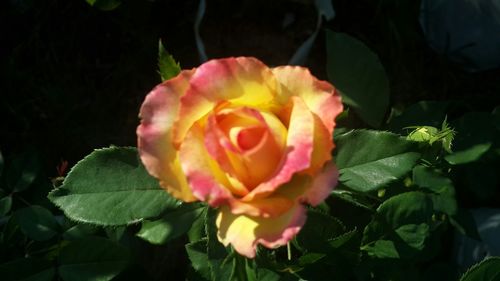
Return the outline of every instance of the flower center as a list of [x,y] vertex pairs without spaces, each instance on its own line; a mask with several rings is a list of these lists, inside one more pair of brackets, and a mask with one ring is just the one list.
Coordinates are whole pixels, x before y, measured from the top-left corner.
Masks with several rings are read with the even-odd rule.
[[[239,107],[235,108],[227,107],[217,109],[213,117],[213,122],[209,122],[208,131],[214,130],[220,132],[213,135],[217,135],[219,147],[216,157],[216,159],[228,175],[232,182],[233,186],[242,185],[248,192],[272,176],[280,164],[286,140],[286,129],[279,119],[270,113],[263,112],[247,107]],[[214,148],[206,147],[209,151]],[[212,134],[212,132],[207,132],[207,134]]]

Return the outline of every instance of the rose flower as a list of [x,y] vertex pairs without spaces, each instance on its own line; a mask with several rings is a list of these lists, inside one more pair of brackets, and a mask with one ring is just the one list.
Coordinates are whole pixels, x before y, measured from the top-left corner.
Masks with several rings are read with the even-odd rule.
[[140,110],[141,123],[137,129],[139,154],[148,172],[159,180],[161,186],[173,196],[186,202],[201,200],[218,209],[217,223],[219,240],[225,245],[231,244],[238,253],[253,258],[258,244],[271,248],[284,245],[298,233],[306,219],[305,203],[316,206],[327,197],[337,182],[338,172],[331,160],[331,150],[335,147],[332,138],[336,117],[343,109],[339,95],[330,83],[316,79],[305,67],[285,66],[270,68],[255,58],[240,57],[211,60],[194,69],[182,71],[179,75],[159,85],[148,94]]

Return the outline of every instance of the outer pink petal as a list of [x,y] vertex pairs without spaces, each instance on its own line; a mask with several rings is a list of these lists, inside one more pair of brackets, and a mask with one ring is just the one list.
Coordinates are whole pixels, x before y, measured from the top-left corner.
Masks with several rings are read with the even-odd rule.
[[288,133],[285,151],[281,166],[273,176],[268,181],[264,182],[258,186],[242,199],[244,201],[250,201],[257,197],[265,196],[275,190],[282,184],[289,182],[294,174],[310,167],[314,140],[314,118],[304,102],[300,97],[291,97],[292,107],[289,119]]
[[276,101],[275,96],[277,89],[277,83],[270,69],[260,61],[254,58],[243,57],[212,60],[207,62],[200,66],[190,81],[190,86],[186,94],[181,98],[180,117],[175,127],[174,143],[180,144],[182,140],[192,124],[210,112],[215,106],[221,102],[228,102],[232,104],[253,107],[267,110],[273,108]]
[[324,166],[322,171],[314,177],[312,184],[308,187],[303,195],[300,200],[308,203],[313,206],[316,206],[322,202],[330,195],[333,188],[337,185],[339,173],[335,165],[331,161]]
[[233,197],[227,188],[230,184],[225,174],[211,157],[205,149],[203,128],[196,122],[186,136],[180,147],[179,154],[182,169],[187,178],[188,183],[195,197],[202,201],[207,201],[210,205],[215,207],[228,201],[227,200]]
[[321,121],[319,117],[315,115],[314,118],[314,137],[313,150],[311,158],[311,164],[309,168],[304,172],[309,174],[313,176],[321,170],[327,161],[331,160],[331,152],[334,146],[332,135]]
[[141,160],[150,174],[160,180],[160,184],[175,197],[184,201],[190,202],[196,200],[188,187],[186,179],[181,170],[178,161],[178,154],[172,143],[172,136],[171,131],[179,110],[179,102],[180,98],[187,90],[189,82],[194,70],[183,71],[176,77],[164,82],[152,90],[147,96],[140,110],[141,124],[137,127],[138,143],[138,148]]
[[295,203],[295,198],[290,198],[287,196],[278,195],[268,197],[255,199],[251,202],[245,202],[237,199],[229,200],[229,206],[232,213],[236,215],[241,214],[257,217],[262,217],[266,218],[279,216],[288,211]]
[[261,244],[269,248],[273,248],[284,245],[294,237],[298,233],[305,222],[306,216],[306,209],[300,204],[296,204],[285,213],[278,217],[266,218],[232,214],[228,207],[222,207],[219,212],[216,222],[218,229],[218,239],[226,246],[231,244],[237,252],[247,257],[251,258],[255,257],[257,244]]
[[310,110],[320,118],[331,135],[335,126],[335,118],[342,112],[343,108],[340,97],[334,87],[329,83],[325,81],[321,81],[314,77],[306,68],[295,66],[282,66],[271,69],[279,83],[281,88],[280,94],[282,99],[292,96],[300,96],[305,102]]

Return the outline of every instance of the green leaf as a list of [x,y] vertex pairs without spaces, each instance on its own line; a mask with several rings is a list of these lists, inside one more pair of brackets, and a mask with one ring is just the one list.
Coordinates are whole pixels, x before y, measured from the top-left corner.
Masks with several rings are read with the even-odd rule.
[[304,251],[320,253],[324,253],[329,250],[328,240],[336,237],[346,232],[345,226],[337,219],[327,214],[310,209],[307,214],[307,220],[304,226],[295,239],[299,247]]
[[[245,266],[244,267],[245,272],[244,276],[246,279],[246,281],[279,281],[281,277],[280,276],[280,275],[272,271],[265,268],[259,267],[255,261],[255,260],[244,259]],[[237,280],[240,280],[244,278],[241,278]]]
[[54,217],[50,211],[42,207],[38,206],[25,207],[27,208],[20,209],[14,212],[13,216],[19,225],[23,233],[33,240],[39,241],[43,241],[47,240],[51,238],[58,233],[60,227]]
[[40,168],[40,164],[37,152],[33,149],[29,149],[14,159],[6,171],[6,181],[7,185],[12,191],[16,192],[20,192],[25,190],[33,183],[37,176],[39,172]]
[[445,160],[449,163],[453,165],[462,164],[472,162],[477,160],[485,153],[490,149],[492,144],[488,142],[489,143],[482,143],[473,145],[470,147],[464,150],[458,151],[451,154],[445,156]]
[[172,56],[167,52],[162,43],[160,39],[158,49],[158,63],[159,73],[162,81],[165,81],[170,79],[176,76],[180,73],[181,69],[179,63],[176,62]]
[[449,163],[453,165],[463,164],[479,160],[485,153],[489,151],[492,146],[495,136],[498,132],[495,122],[495,118],[490,113],[484,112],[471,112],[466,114],[459,119],[452,122],[452,125],[455,129],[457,133],[453,146],[454,153],[445,156],[445,160]]
[[454,216],[457,212],[457,203],[455,197],[455,190],[452,181],[448,178],[443,175],[437,170],[427,167],[419,165],[413,169],[413,183],[423,188],[428,189],[438,194],[431,195],[433,202],[433,206],[434,210],[442,212],[450,216]]
[[152,221],[146,221],[144,222],[140,231],[136,235],[153,244],[163,244],[186,233],[191,227],[194,221],[200,216],[204,209],[204,206],[197,204],[185,204],[178,209],[168,213],[158,220]]
[[10,196],[6,196],[0,199],[0,217],[3,216],[4,216],[11,210],[12,204],[12,196],[8,195]]
[[280,275],[270,270],[263,268],[257,268],[257,276],[256,280],[259,281],[277,281],[281,280],[281,279]]
[[356,228],[348,232],[342,234],[336,237],[329,239],[328,240],[328,244],[333,248],[340,248],[349,243],[347,242],[352,242],[357,235],[358,234],[358,230]]
[[441,194],[443,193],[452,195],[450,193],[453,188],[453,184],[451,180],[443,175],[437,170],[427,167],[421,165],[417,165],[413,170],[413,183],[420,187],[428,189],[436,193]]
[[200,240],[207,235],[205,230],[205,226],[207,217],[207,213],[209,208],[203,208],[202,213],[196,218],[192,224],[190,229],[187,234],[190,242],[198,241]]
[[431,234],[442,222],[435,221],[432,194],[428,194],[420,192],[407,192],[391,197],[380,205],[374,218],[365,228],[363,235],[363,244],[362,249],[371,256],[382,258],[415,259],[426,259],[431,258],[433,253],[428,251],[435,246],[427,246],[432,243]]
[[189,243],[185,245],[188,256],[191,262],[192,267],[204,278],[207,280],[211,280],[211,271],[207,251],[207,245],[208,241],[205,237],[205,239],[198,241]]
[[392,197],[381,204],[377,210],[377,214],[381,216],[387,224],[388,223],[393,229],[408,224],[419,224],[423,222],[430,222],[434,213],[432,198],[427,194],[419,192],[407,192]]
[[96,237],[90,237],[73,242],[61,250],[59,258],[59,273],[64,281],[105,281],[110,280],[119,274],[130,262],[130,253],[127,249],[107,239]]
[[490,257],[473,266],[461,277],[460,281],[500,281],[500,257]]
[[402,240],[409,246],[418,250],[423,250],[425,245],[425,240],[430,236],[430,232],[429,225],[425,223],[419,224],[409,224],[401,226],[395,230],[398,237]]
[[336,141],[337,147],[335,160],[340,172],[340,182],[353,190],[364,192],[376,190],[402,177],[410,171],[420,157],[419,153],[415,152],[416,148],[415,143],[407,140],[393,133],[367,130],[360,130],[347,133],[337,137]]
[[368,255],[379,258],[400,258],[399,252],[398,251],[395,246],[393,241],[387,240],[377,240],[372,244],[362,247],[362,250],[366,251]]
[[224,246],[217,238],[217,229],[215,221],[217,215],[217,211],[211,208],[209,208],[207,212],[206,226],[207,240],[207,252],[209,261],[209,265],[211,270],[211,280],[220,281],[230,280],[235,273],[235,269],[237,265],[234,252],[228,255],[228,250]]
[[138,158],[136,148],[109,148],[96,150],[75,165],[64,180],[63,185],[50,193],[49,198],[52,202],[63,210],[66,215],[73,220],[101,225],[122,225],[134,223],[149,218],[156,217],[167,210],[174,208],[178,205],[178,201],[172,197],[163,189],[159,185],[158,180],[149,175]]
[[379,127],[385,115],[389,102],[389,82],[383,67],[376,54],[360,41],[346,34],[333,32],[327,30],[326,34],[327,54],[327,72],[329,79],[341,92],[343,102],[352,107],[361,118],[369,125],[375,127]]
[[355,192],[347,190],[336,189],[332,191],[331,195],[334,197],[341,199],[354,205],[370,211],[374,211],[374,202],[370,201],[367,197],[364,196],[364,193]]
[[5,263],[0,265],[0,275],[2,280],[7,281],[50,281],[54,279],[55,271],[50,261],[36,258],[25,258]]
[[99,229],[99,228],[93,225],[87,224],[80,224],[80,223],[73,226],[67,230],[63,233],[63,238],[67,240],[76,240],[84,238],[92,234],[96,233]]
[[120,0],[86,0],[87,3],[92,6],[98,9],[105,11],[110,11],[115,9],[122,4]]

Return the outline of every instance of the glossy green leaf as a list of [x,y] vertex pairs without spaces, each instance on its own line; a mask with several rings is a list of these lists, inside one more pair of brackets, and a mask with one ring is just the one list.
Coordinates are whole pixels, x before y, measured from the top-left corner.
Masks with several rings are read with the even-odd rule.
[[153,244],[163,244],[186,233],[191,227],[194,221],[200,216],[204,209],[204,206],[197,204],[184,204],[180,208],[166,214],[158,220],[152,221],[146,221],[144,222],[140,231],[136,235]]
[[364,192],[375,190],[384,186],[393,181],[397,180],[409,172],[415,165],[420,156],[416,150],[415,143],[407,140],[395,134],[387,132],[364,130],[357,130],[342,135],[336,138],[336,144],[337,144],[335,161],[339,169],[340,175],[340,182],[351,189]]
[[378,127],[383,120],[389,104],[389,82],[384,69],[376,54],[371,51],[367,46],[360,41],[346,34],[329,31],[326,32],[327,53],[327,72],[329,79],[341,92],[343,102],[352,107],[359,116],[368,124],[374,127]]
[[162,81],[165,81],[170,79],[176,76],[180,73],[181,69],[179,63],[175,61],[171,54],[168,53],[160,40],[159,42],[158,51],[158,63],[159,73]]
[[0,279],[4,281],[49,281],[53,280],[55,273],[55,269],[50,261],[36,258],[25,258],[5,263],[0,265]]
[[6,196],[0,199],[0,217],[5,215],[11,210],[12,204],[12,196],[8,195],[10,196]]
[[172,197],[163,189],[159,185],[158,180],[149,175],[138,158],[136,149],[112,147],[95,151],[76,164],[65,179],[62,186],[49,193],[49,199],[64,211],[67,216],[73,220],[101,225],[121,225],[133,223],[149,218],[156,217],[167,210],[174,208],[180,203]]
[[96,237],[89,237],[84,239],[75,241],[62,249],[59,258],[59,273],[64,281],[105,281],[113,279],[116,276],[130,263],[130,253],[127,249],[107,239]]
[[60,227],[54,217],[50,211],[42,207],[38,206],[25,207],[27,208],[20,209],[14,212],[13,216],[19,225],[24,234],[30,238],[34,240],[41,241],[47,240],[51,238],[58,233]]
[[500,257],[490,257],[477,264],[472,267],[461,277],[460,281],[500,281]]

